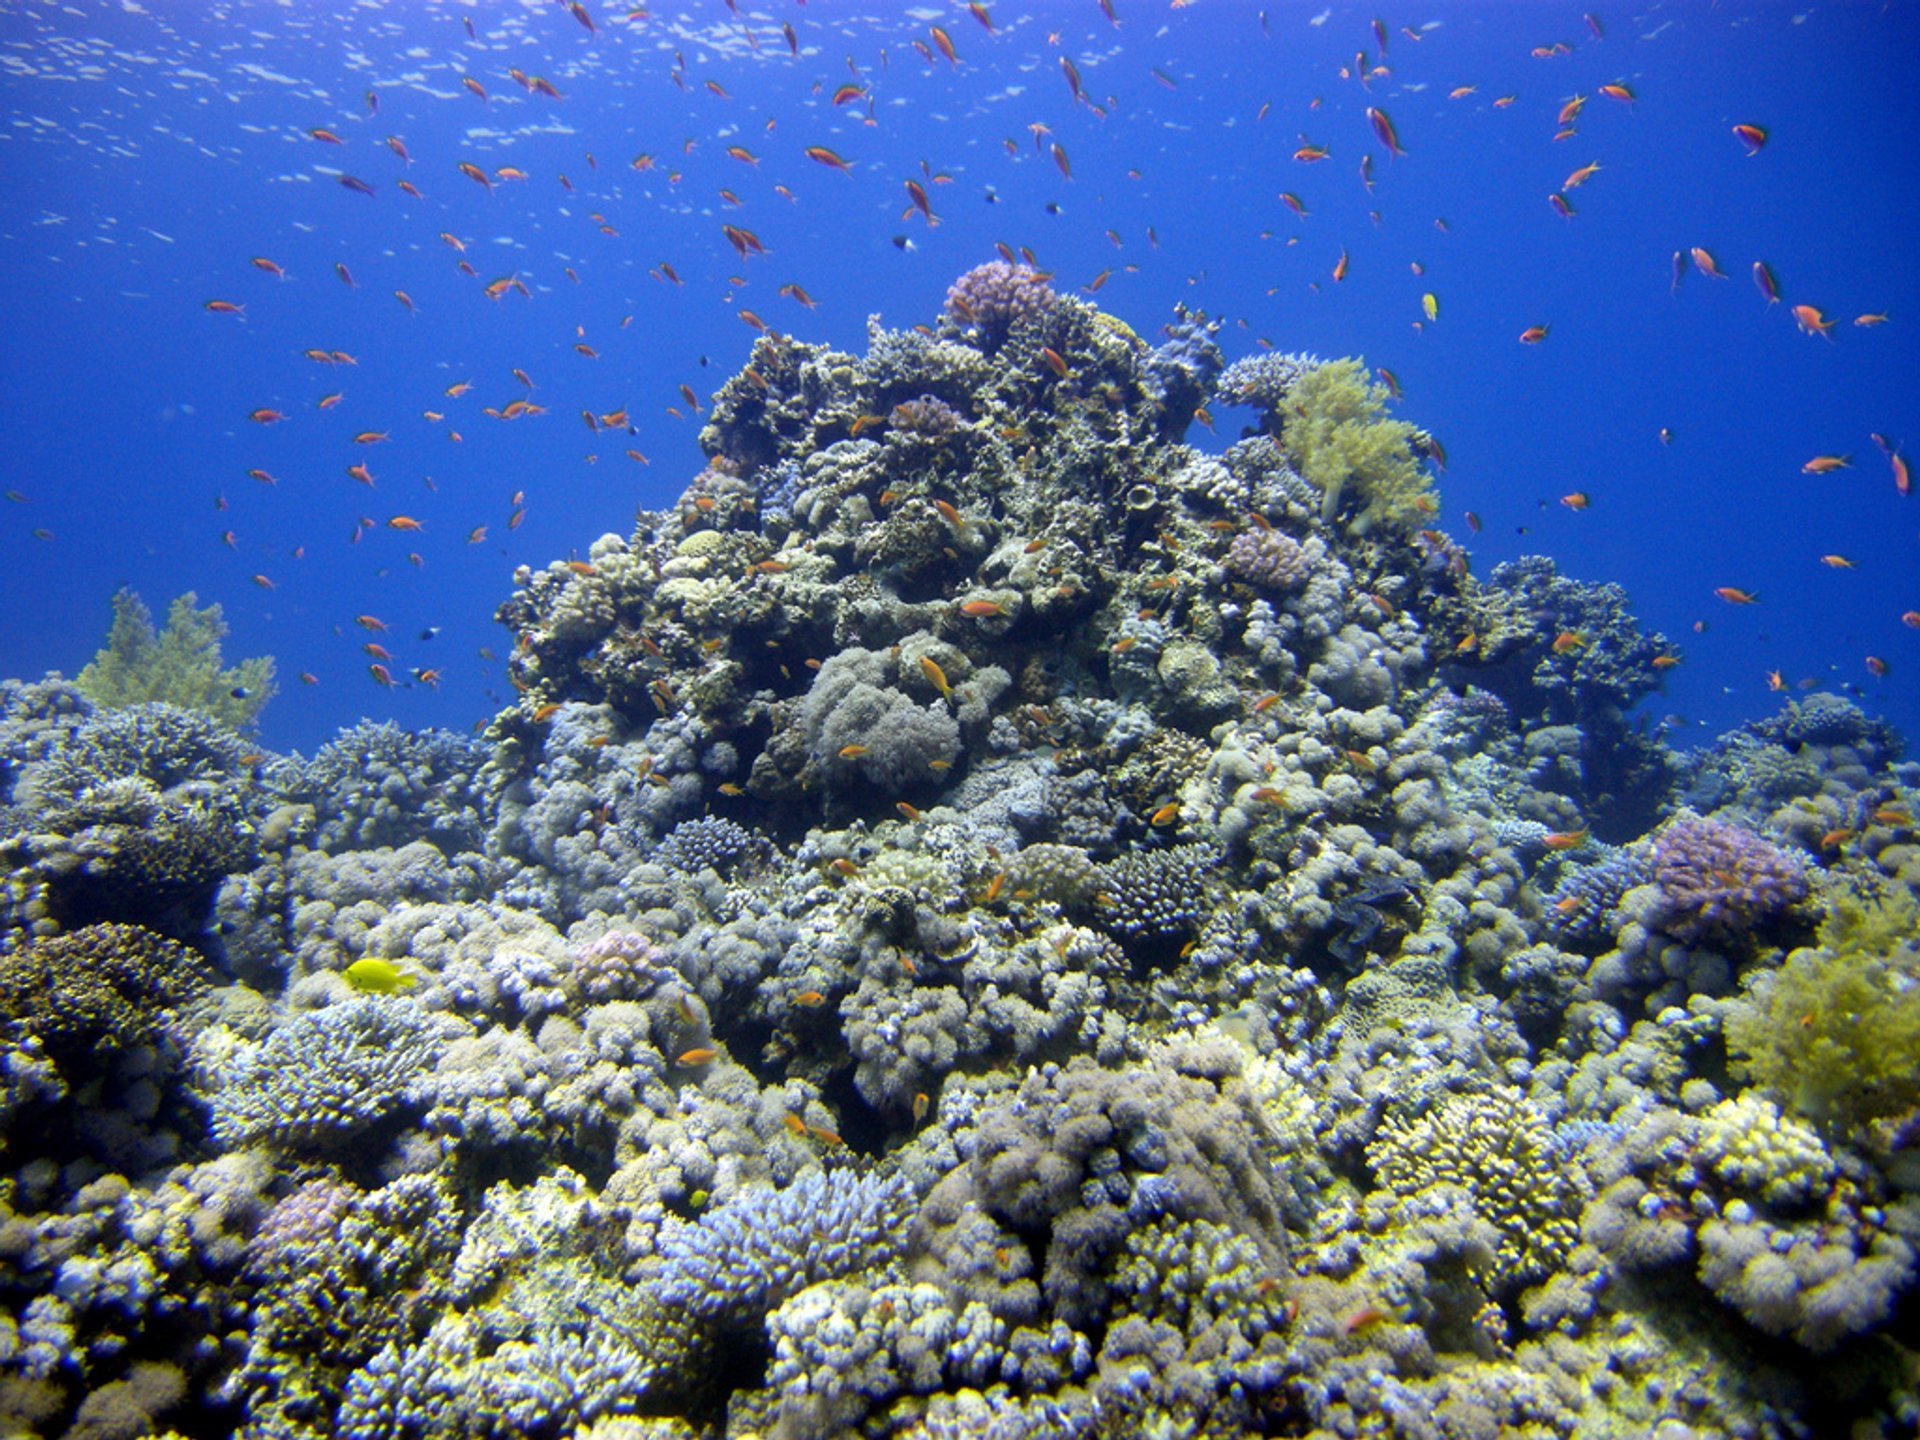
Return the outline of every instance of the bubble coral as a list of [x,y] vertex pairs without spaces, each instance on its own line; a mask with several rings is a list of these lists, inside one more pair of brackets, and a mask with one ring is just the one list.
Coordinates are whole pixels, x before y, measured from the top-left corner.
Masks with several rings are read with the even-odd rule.
[[986,350],[997,349],[1018,321],[1050,311],[1057,300],[1044,274],[1030,267],[993,260],[967,271],[950,286],[946,299],[946,308],[963,322],[978,328]]
[[1806,866],[1746,829],[1683,812],[1655,840],[1653,850],[1654,877],[1662,896],[1659,926],[1682,940],[1734,939],[1786,914],[1808,895]]

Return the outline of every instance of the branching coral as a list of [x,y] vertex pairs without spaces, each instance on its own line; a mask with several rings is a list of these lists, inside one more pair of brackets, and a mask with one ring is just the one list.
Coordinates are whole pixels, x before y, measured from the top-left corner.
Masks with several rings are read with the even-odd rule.
[[101,924],[44,939],[0,959],[0,1018],[12,1023],[22,1035],[34,1037],[74,1080],[88,1078],[91,1068],[122,1050],[152,1042],[177,1019],[177,1009],[206,991],[214,976],[204,960],[180,943],[133,925]]
[[1744,828],[1684,813],[1656,838],[1653,848],[1654,876],[1664,900],[1660,921],[1663,928],[1685,939],[1735,938],[1787,913],[1809,893],[1805,865]]
[[225,1146],[263,1142],[294,1151],[334,1148],[346,1143],[406,1103],[416,1082],[431,1066],[441,1048],[432,1021],[410,1000],[369,996],[296,1017],[259,1046],[236,1057],[212,1098],[214,1133]]
[[1405,1197],[1440,1186],[1460,1186],[1471,1198],[1474,1211],[1498,1230],[1499,1237],[1488,1279],[1496,1293],[1538,1282],[1563,1264],[1578,1238],[1577,1218],[1587,1190],[1585,1177],[1567,1161],[1539,1109],[1515,1090],[1453,1096],[1422,1116],[1388,1115],[1367,1155],[1384,1186]]

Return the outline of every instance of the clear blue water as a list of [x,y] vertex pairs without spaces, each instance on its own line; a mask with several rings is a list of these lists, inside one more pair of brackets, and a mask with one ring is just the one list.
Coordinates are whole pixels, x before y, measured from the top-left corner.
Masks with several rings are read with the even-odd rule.
[[[491,620],[518,567],[566,557],[673,499],[702,462],[681,385],[705,397],[746,361],[749,309],[777,329],[859,350],[870,313],[897,327],[934,319],[949,281],[1005,244],[1030,247],[1064,290],[1106,279],[1098,302],[1150,337],[1179,301],[1228,319],[1224,345],[1360,355],[1398,376],[1404,416],[1444,441],[1443,526],[1472,542],[1476,569],[1537,551],[1580,578],[1617,580],[1684,656],[1652,708],[1716,730],[1777,708],[1766,674],[1849,689],[1911,733],[1920,725],[1920,556],[1920,500],[1901,500],[1873,432],[1920,451],[1916,153],[1920,8],[1681,3],[1638,10],[1547,5],[1309,6],[1123,1],[989,6],[992,34],[960,5],[654,4],[646,15],[590,0],[592,35],[561,4],[81,4],[5,6],[0,271],[7,277],[0,449],[14,501],[0,505],[1,674],[75,673],[103,640],[113,591],[130,583],[158,610],[185,589],[225,607],[229,657],[274,654],[283,690],[262,718],[269,745],[310,749],[361,716],[466,728],[512,698],[494,661],[511,641]],[[1670,256],[1700,245],[1728,276],[1671,278]],[[1223,449],[1250,415],[1223,409],[1191,441]],[[626,408],[637,434],[590,433],[579,414]],[[1547,201],[1575,169],[1598,162],[1565,219]],[[1406,154],[1390,158],[1366,120],[1369,105],[1391,116]],[[907,179],[926,181],[939,226],[908,213]],[[742,261],[721,225],[754,230],[769,253]],[[1777,272],[1784,303],[1770,306],[1750,278],[1756,259]],[[1829,339],[1800,333],[1791,304],[1834,317]],[[368,675],[370,638],[391,650],[392,690]],[[1801,471],[1816,454],[1850,455],[1853,467],[1819,477]],[[546,410],[506,422],[483,414],[520,398]],[[482,189],[458,165],[525,172]],[[1751,158],[1729,128],[1740,122],[1770,133]],[[1562,140],[1555,117],[1574,94],[1590,97]],[[526,90],[509,69],[551,80],[560,100]],[[847,157],[850,174],[806,158],[820,144]],[[527,286],[490,302],[482,286],[513,275]],[[354,366],[313,364],[307,348],[351,353]],[[1090,104],[1075,101],[1060,62],[1076,64]],[[1758,593],[1748,608],[1715,599],[1722,585]],[[957,64],[933,50],[932,25],[952,36]],[[1296,162],[1304,137],[1331,158]],[[836,108],[844,83],[871,95]]]

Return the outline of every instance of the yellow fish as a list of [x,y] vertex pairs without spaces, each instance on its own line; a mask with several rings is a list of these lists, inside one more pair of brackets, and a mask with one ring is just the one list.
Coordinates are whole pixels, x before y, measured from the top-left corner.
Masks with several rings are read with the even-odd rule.
[[1429,322],[1437,321],[1439,306],[1437,298],[1433,293],[1429,292],[1422,295],[1422,302],[1423,310]]
[[403,970],[385,959],[368,957],[355,962],[343,972],[347,983],[357,991],[375,994],[391,994],[411,988],[419,978],[412,972]]

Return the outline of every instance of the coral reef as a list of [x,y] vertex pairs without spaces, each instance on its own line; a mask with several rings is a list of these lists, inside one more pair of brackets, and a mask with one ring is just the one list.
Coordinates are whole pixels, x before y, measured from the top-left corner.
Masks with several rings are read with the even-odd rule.
[[1744,828],[1683,813],[1661,831],[1653,843],[1652,867],[1661,898],[1658,921],[1662,928],[1684,939],[1733,938],[1785,915],[1809,893],[1805,865]]
[[[365,723],[305,759],[263,755],[214,716],[164,703],[106,709],[61,679],[0,683],[0,1154],[0,1428],[10,1435],[477,1436],[1411,1436],[1901,1433],[1920,1411],[1908,1353],[1920,1231],[1919,768],[1850,701],[1813,694],[1684,756],[1634,717],[1674,650],[1635,622],[1623,593],[1524,557],[1477,577],[1464,544],[1433,527],[1432,439],[1394,417],[1360,362],[1270,352],[1224,363],[1217,321],[1179,309],[1157,343],[1010,259],[963,275],[926,328],[869,327],[859,355],[766,331],[705,413],[700,467],[674,504],[515,580],[500,610],[515,695],[476,739]],[[1251,407],[1255,431],[1207,450],[1208,405]]]

